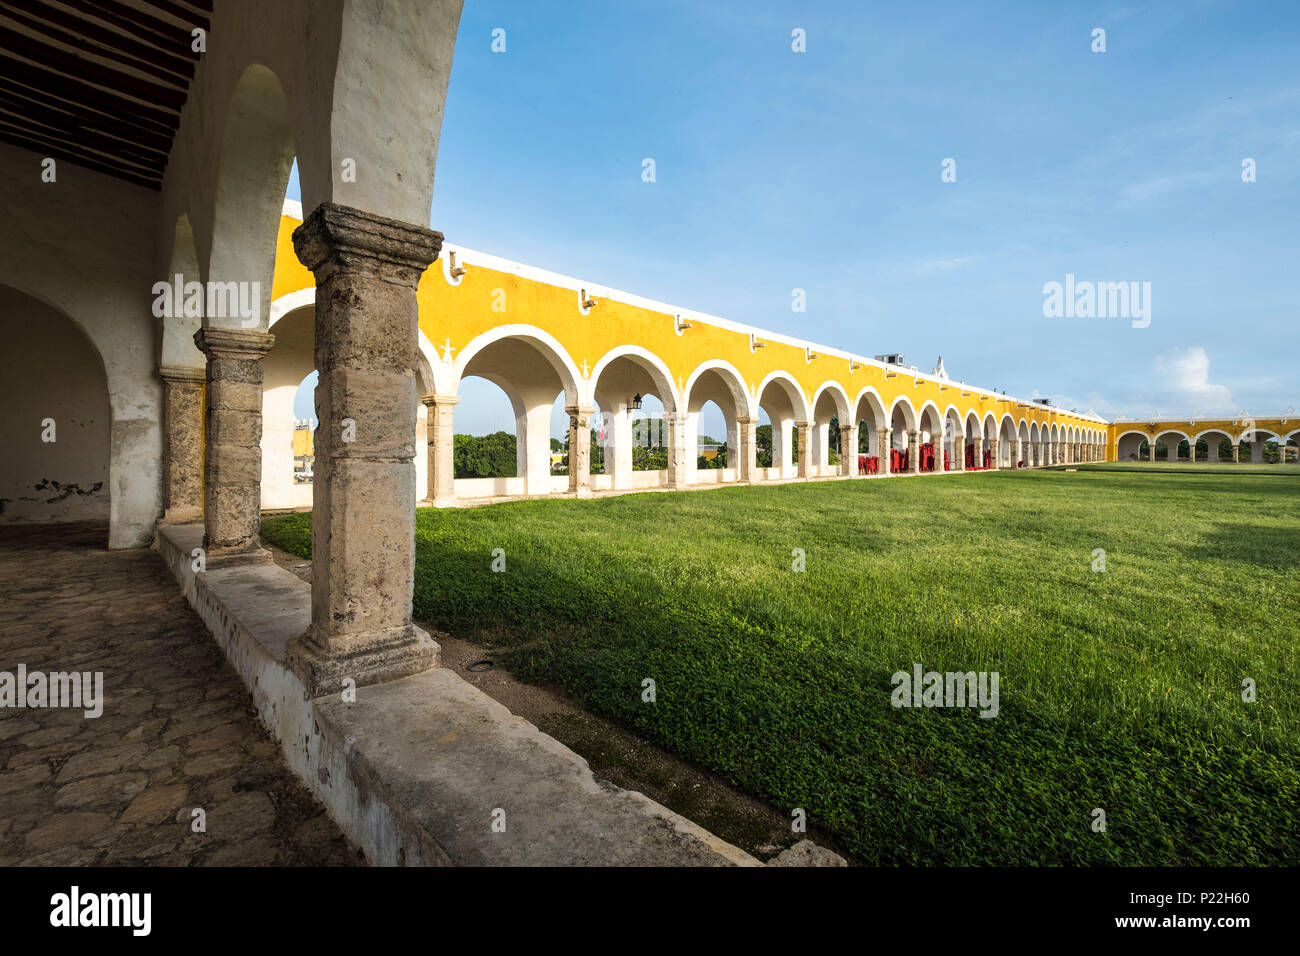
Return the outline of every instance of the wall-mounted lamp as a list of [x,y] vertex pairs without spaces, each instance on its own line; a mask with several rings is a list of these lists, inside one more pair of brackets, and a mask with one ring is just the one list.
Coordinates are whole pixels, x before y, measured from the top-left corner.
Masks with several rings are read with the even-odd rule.
[[813,352],[811,348],[805,347],[805,358],[806,362],[810,363],[814,359],[818,357],[817,353]]
[[642,397],[638,392],[631,401],[631,407],[638,410],[642,408]]
[[849,370],[851,374],[857,370],[862,367],[851,359],[849,361]]
[[676,315],[674,321],[674,327],[677,335],[682,335],[684,331],[692,327],[692,323],[682,319],[681,315]]
[[466,273],[466,268],[456,265],[456,253],[452,250],[449,254],[449,275],[453,278],[459,278]]
[[750,333],[750,346],[751,352],[753,352],[760,348],[765,348],[765,343],[759,340],[755,333]]
[[585,288],[580,291],[580,302],[583,310],[589,310],[597,305],[597,300],[588,297]]

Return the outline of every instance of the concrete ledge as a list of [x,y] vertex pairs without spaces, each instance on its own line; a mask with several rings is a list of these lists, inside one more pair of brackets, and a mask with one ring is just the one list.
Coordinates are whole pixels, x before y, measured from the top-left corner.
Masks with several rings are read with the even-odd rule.
[[286,647],[306,630],[310,621],[310,587],[276,564],[224,567],[195,575],[190,552],[203,544],[201,524],[163,524],[157,528],[157,549],[250,691],[259,715],[280,743],[290,765],[325,804],[332,816],[375,865],[760,865],[759,861],[650,799],[596,779],[585,760],[444,668],[438,668],[388,683],[358,688],[354,704],[334,695],[310,700],[300,680],[286,664]]

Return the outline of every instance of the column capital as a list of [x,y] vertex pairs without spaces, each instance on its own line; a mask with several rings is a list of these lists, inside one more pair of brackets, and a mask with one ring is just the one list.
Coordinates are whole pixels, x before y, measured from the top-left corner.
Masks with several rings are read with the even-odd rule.
[[422,397],[420,400],[423,405],[430,408],[440,406],[453,406],[459,403],[460,399],[458,395],[435,394]]
[[747,425],[756,423],[760,420],[756,417],[744,416],[738,416],[735,420],[738,425]]
[[189,383],[202,383],[206,381],[206,369],[202,367],[197,367],[166,365],[159,365],[159,372],[160,376],[164,382],[180,384]]
[[443,235],[430,229],[331,202],[319,204],[293,233],[292,240],[297,257],[316,277],[318,284],[341,267],[344,271],[370,273],[386,281],[414,288],[425,270],[439,256]]
[[275,336],[262,330],[213,327],[205,327],[197,331],[194,336],[195,345],[210,359],[217,355],[230,359],[260,359],[274,346]]

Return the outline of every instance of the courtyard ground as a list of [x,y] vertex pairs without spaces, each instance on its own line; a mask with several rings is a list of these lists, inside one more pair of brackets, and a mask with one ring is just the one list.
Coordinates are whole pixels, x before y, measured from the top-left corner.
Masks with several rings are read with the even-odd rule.
[[[599,499],[520,502],[466,510],[420,510],[417,527],[416,616],[486,647],[515,677],[560,686],[575,700],[792,814],[799,808],[865,863],[980,863],[1255,864],[1300,862],[1300,703],[1294,614],[1300,592],[1300,470],[1279,467],[1098,465],[1059,470],[755,487]],[[999,672],[1000,714],[985,720],[973,709],[899,709],[891,706],[891,675],[920,663],[926,671]],[[267,519],[263,535],[298,555],[310,553],[309,515]],[[1254,682],[1255,701],[1243,701],[1243,681]]]
[[[148,550],[106,551],[107,523],[0,527],[0,670],[103,672],[103,715],[87,719],[83,709],[0,709],[0,865],[356,865],[364,862],[306,787],[296,778],[251,709],[248,692],[211,635],[189,607],[158,554]],[[195,808],[204,810],[206,831],[193,831]]]

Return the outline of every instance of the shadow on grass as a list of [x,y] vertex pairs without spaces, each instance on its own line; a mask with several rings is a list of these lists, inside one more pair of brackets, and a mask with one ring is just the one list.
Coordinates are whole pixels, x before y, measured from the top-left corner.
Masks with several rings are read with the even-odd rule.
[[1295,569],[1300,563],[1300,543],[1294,529],[1268,525],[1237,523],[1220,523],[1196,545],[1187,552],[1189,558],[1207,561],[1247,564],[1278,571]]

